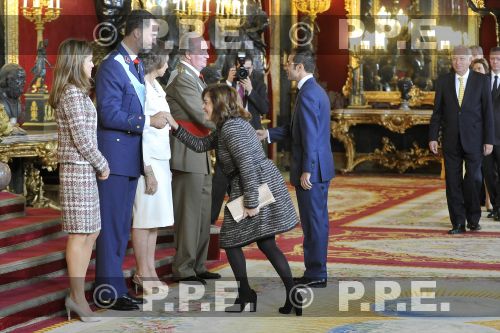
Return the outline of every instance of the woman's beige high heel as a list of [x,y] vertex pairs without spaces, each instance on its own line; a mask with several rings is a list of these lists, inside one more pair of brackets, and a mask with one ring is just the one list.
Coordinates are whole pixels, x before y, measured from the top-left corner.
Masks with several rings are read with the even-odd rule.
[[138,274],[134,274],[132,281],[134,285],[136,294],[138,293],[138,288],[142,289],[144,295],[160,294],[164,294],[168,293],[168,286],[164,283],[160,286],[149,286],[145,287],[143,278],[139,275]]
[[68,318],[68,321],[71,320],[71,311],[75,312],[80,318],[81,322],[96,322],[100,321],[100,318],[93,315],[95,314],[91,313],[85,313],[68,295],[65,300],[65,305]]

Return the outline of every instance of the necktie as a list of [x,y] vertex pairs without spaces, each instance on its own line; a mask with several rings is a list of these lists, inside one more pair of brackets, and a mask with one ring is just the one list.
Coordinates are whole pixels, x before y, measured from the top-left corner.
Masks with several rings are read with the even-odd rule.
[[237,90],[241,98],[241,100],[244,107],[246,104],[245,92],[244,88],[241,84],[237,84]]
[[463,83],[464,78],[459,76],[458,78],[459,82],[459,86],[458,99],[459,104],[461,107],[463,99],[464,95],[464,81]]
[[492,91],[492,97],[495,98],[498,94],[498,75],[495,75],[494,78],[493,86]]

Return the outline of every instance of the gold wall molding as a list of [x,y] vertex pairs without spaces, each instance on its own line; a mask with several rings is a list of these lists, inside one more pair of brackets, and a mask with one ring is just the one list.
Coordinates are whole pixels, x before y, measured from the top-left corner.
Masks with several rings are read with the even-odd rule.
[[5,34],[4,38],[5,42],[5,47],[6,57],[5,62],[19,64],[19,7],[18,0],[4,0],[4,8],[6,20]]

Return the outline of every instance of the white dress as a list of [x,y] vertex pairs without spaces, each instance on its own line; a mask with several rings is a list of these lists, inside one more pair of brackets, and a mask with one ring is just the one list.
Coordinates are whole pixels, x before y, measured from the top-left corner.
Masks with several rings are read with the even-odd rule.
[[[143,159],[145,166],[151,165],[158,183],[157,193],[150,195],[145,193],[145,179],[143,175],[139,178],[133,210],[133,228],[156,228],[174,225],[174,220],[172,194],[171,182],[172,178],[169,161],[171,156],[169,138],[169,128],[168,124],[165,128],[161,129],[150,127],[144,130],[142,137]],[[146,79],[146,89],[145,114],[151,116],[160,111],[170,111],[166,98],[166,94],[160,84],[155,80],[152,86]]]

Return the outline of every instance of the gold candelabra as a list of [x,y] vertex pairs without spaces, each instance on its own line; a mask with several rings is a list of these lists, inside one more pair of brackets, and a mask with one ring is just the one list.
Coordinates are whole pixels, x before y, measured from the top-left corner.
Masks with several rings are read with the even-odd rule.
[[247,15],[248,0],[215,0],[215,12],[211,14],[212,0],[147,0],[145,4],[146,9],[151,10],[155,9],[160,11],[162,15],[167,12],[167,8],[172,8],[178,17],[200,17],[204,20],[208,19],[209,16],[213,14],[218,18],[232,18],[245,19]]
[[331,0],[293,0],[298,11],[307,14],[311,18],[311,22],[314,22],[315,18],[316,18],[317,14],[327,11],[330,7],[331,3]]
[[22,9],[22,13],[24,17],[35,24],[35,29],[37,33],[37,46],[43,41],[44,24],[50,22],[58,18],[61,12],[60,0],[24,0]]

